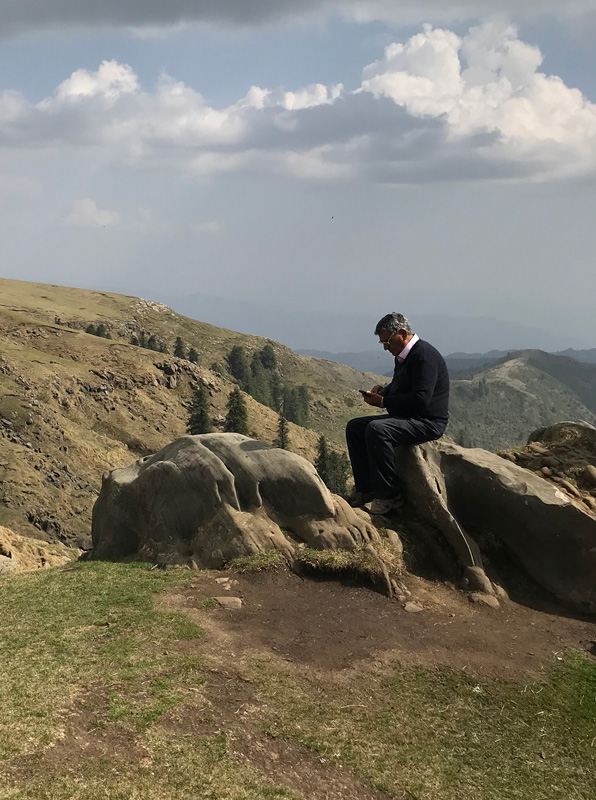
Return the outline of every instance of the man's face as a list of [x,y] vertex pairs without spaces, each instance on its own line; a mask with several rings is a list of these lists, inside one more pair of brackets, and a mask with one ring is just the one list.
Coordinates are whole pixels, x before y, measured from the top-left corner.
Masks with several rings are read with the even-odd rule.
[[400,354],[406,346],[409,335],[404,329],[400,329],[397,333],[392,334],[387,331],[382,331],[379,335],[379,341],[383,348],[388,351],[394,356],[396,356]]

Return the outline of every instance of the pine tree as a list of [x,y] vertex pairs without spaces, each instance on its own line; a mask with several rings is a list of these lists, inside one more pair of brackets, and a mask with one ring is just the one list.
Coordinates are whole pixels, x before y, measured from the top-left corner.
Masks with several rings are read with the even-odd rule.
[[145,348],[147,345],[146,338],[146,334],[144,330],[139,331],[138,343],[139,341],[139,346]]
[[262,364],[264,368],[271,371],[276,369],[277,363],[274,349],[270,343],[267,343],[262,349],[259,354],[260,359]]
[[296,401],[299,418],[299,424],[305,427],[309,427],[310,417],[310,393],[308,389],[305,385],[299,385],[296,391],[297,397]]
[[102,338],[106,338],[107,336],[107,329],[104,323],[99,323],[95,330],[95,335]]
[[147,349],[154,351],[158,351],[158,344],[157,337],[153,334],[151,334],[148,339],[145,345]]
[[333,494],[345,494],[346,490],[346,485],[349,474],[350,464],[348,457],[345,452],[340,453],[336,451],[329,451],[328,468],[329,473],[327,486]]
[[244,435],[248,435],[248,417],[246,404],[239,387],[235,387],[228,398],[227,409],[227,413],[224,425],[224,431],[229,432],[236,432]]
[[86,326],[85,332],[88,334],[92,335],[96,335],[96,329],[94,325],[90,324]]
[[270,405],[273,410],[280,412],[282,409],[284,398],[284,388],[281,382],[281,380],[277,372],[272,372],[270,379]]
[[318,442],[317,456],[315,462],[315,467],[319,475],[325,484],[328,485],[329,479],[329,454],[327,446],[327,441],[325,435],[320,435]]
[[207,433],[211,431],[211,423],[209,413],[209,403],[207,390],[201,382],[193,392],[193,396],[189,408],[189,414],[187,426],[187,432],[193,435]]
[[166,343],[163,340],[159,339],[158,341],[157,348],[158,352],[165,354],[169,354],[169,350]]
[[130,341],[131,345],[138,346],[139,346],[139,340],[137,336],[133,334]]
[[227,356],[227,361],[229,372],[238,382],[240,386],[245,392],[250,393],[251,383],[251,373],[250,366],[245,349],[241,346],[235,345]]
[[251,395],[259,402],[266,405],[270,405],[270,390],[269,377],[264,368],[259,353],[255,352],[251,361]]
[[175,341],[173,356],[184,359],[186,358],[186,353],[184,345],[182,338],[178,336]]
[[287,450],[289,449],[289,425],[283,414],[279,414],[278,435],[274,442],[275,446],[282,449]]
[[197,350],[193,347],[191,347],[188,353],[188,360],[192,363],[197,364],[198,362],[198,354]]

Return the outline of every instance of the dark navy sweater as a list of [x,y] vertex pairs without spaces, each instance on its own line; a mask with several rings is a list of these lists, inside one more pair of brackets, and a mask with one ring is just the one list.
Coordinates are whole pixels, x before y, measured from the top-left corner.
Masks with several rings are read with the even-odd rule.
[[402,418],[410,418],[430,421],[444,427],[448,421],[449,375],[444,359],[432,345],[420,339],[412,348],[403,362],[399,362],[396,357],[393,379],[386,389],[384,400],[384,406],[389,415]]

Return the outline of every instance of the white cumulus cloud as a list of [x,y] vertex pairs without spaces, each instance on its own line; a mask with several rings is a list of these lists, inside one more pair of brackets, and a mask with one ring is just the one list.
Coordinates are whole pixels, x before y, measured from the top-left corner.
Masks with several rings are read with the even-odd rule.
[[65,223],[70,226],[78,227],[99,228],[117,225],[120,218],[118,213],[108,210],[98,208],[94,200],[90,198],[83,198],[76,201],[72,210],[64,219]]
[[[449,30],[427,26],[406,41],[389,44],[380,59],[364,68],[360,86],[314,84],[291,91],[252,86],[238,102],[224,108],[212,108],[197,90],[164,74],[152,91],[142,87],[132,67],[113,61],[103,62],[96,71],[77,70],[48,97],[35,105],[17,92],[0,93],[0,147],[21,149],[89,151],[98,162],[127,168],[177,170],[207,178],[234,172],[271,173],[309,181],[359,181],[410,182],[436,180],[541,179],[593,175],[596,165],[596,105],[558,78],[541,72],[542,56],[538,48],[519,39],[515,27],[491,23],[474,27],[463,37]],[[86,206],[90,217],[99,212]]]

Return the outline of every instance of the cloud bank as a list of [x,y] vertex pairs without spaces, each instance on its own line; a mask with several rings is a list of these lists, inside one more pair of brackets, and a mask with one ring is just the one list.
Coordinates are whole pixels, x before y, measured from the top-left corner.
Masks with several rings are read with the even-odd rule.
[[498,14],[513,15],[517,18],[555,16],[560,18],[593,15],[596,11],[596,0],[525,0],[522,5],[516,0],[457,0],[448,3],[441,0],[254,0],[170,0],[166,3],[153,0],[56,0],[1,0],[2,25],[1,32],[3,36],[33,32],[45,32],[51,30],[110,28],[150,28],[175,27],[186,24],[203,24],[231,27],[249,27],[283,23],[305,24],[326,19],[335,15],[351,21],[364,22],[374,20],[399,23],[420,23],[430,19],[442,23],[458,20],[484,19],[488,16]]
[[230,172],[266,172],[311,181],[415,182],[444,180],[549,179],[593,175],[596,164],[596,105],[558,78],[541,73],[542,56],[539,49],[520,40],[514,28],[493,23],[475,27],[463,38],[449,30],[428,26],[405,42],[388,45],[381,59],[363,69],[361,85],[354,89],[316,84],[292,91],[252,87],[236,104],[219,109],[209,106],[195,89],[164,75],[151,92],[143,88],[131,66],[105,60],[95,72],[80,69],[59,85],[51,96],[34,105],[16,91],[0,93],[0,147],[57,151],[89,149],[97,159],[136,169],[161,168],[182,170],[203,178]]

